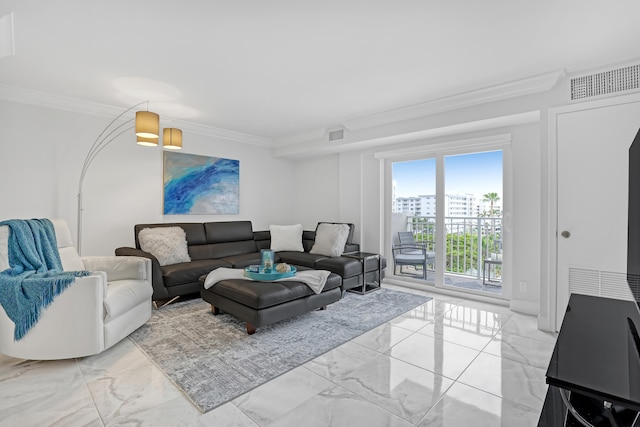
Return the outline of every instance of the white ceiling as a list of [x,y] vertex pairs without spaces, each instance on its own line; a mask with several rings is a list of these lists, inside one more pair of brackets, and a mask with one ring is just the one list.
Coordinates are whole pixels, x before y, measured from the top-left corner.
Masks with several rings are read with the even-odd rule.
[[360,0],[180,0],[0,0],[0,16],[14,13],[15,56],[0,57],[0,83],[122,108],[149,98],[151,109],[167,117],[277,140],[301,133],[335,127],[348,120],[556,70],[576,71],[640,58],[640,1],[636,0]]

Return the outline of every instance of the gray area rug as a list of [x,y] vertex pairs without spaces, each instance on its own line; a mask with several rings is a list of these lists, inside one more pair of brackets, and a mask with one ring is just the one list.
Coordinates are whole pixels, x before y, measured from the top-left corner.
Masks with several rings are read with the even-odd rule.
[[151,320],[132,334],[130,338],[165,375],[204,413],[296,367],[426,302],[430,298],[384,288],[366,295],[347,293],[343,299],[328,306],[327,310],[312,312],[257,329],[254,335],[247,335],[245,323],[228,314],[213,316],[210,305],[199,298],[173,304],[159,310],[154,310]]

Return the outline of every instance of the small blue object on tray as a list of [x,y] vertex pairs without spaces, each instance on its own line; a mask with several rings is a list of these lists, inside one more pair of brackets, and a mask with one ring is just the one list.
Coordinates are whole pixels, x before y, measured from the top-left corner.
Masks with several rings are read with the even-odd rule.
[[251,271],[255,269],[251,266],[244,269],[244,276],[250,278],[254,280],[265,281],[272,281],[276,280],[295,276],[297,270],[295,266],[290,266],[290,271],[282,273],[276,272],[274,268],[270,273],[259,272]]

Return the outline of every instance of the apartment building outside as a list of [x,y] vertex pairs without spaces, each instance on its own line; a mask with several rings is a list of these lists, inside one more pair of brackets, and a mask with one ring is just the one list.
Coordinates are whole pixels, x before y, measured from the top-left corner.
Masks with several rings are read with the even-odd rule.
[[[491,208],[489,202],[484,202],[482,197],[478,197],[472,194],[445,194],[444,213],[444,217],[477,217],[489,212]],[[394,197],[392,203],[393,213],[404,213],[413,216],[418,216],[435,217],[436,213],[436,195],[420,195],[412,197]],[[493,206],[494,211],[501,211],[501,205],[495,202]]]

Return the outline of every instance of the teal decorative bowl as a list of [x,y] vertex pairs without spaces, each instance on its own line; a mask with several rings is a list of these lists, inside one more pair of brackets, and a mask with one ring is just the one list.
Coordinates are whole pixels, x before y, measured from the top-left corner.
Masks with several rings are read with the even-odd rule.
[[297,270],[295,266],[290,266],[291,271],[282,273],[275,272],[275,266],[273,272],[269,273],[265,273],[259,272],[258,273],[249,271],[248,267],[244,269],[244,276],[250,278],[254,280],[263,281],[272,281],[276,280],[295,276]]

